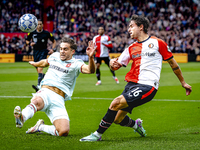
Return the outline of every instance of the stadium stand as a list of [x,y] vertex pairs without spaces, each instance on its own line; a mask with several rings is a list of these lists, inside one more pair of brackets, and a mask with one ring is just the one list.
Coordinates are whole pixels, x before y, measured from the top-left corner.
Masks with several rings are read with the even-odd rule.
[[47,14],[47,19],[53,21],[54,28],[52,32],[58,42],[63,36],[68,36],[76,40],[78,44],[77,54],[85,54],[86,43],[93,38],[93,36],[97,34],[97,28],[101,25],[105,26],[106,33],[111,37],[113,44],[113,48],[110,52],[117,53],[121,53],[127,45],[128,45],[134,41],[129,38],[127,31],[127,26],[132,14],[144,15],[147,16],[151,23],[150,32],[151,35],[155,35],[167,42],[174,54],[175,53],[185,53],[200,55],[200,2],[197,0],[148,0],[150,1],[142,0],[136,0],[132,1],[126,0],[73,0],[69,1],[63,0],[54,0],[55,6],[54,8],[50,7],[44,10],[43,7],[45,0],[30,0],[28,4],[26,0],[2,0],[0,3],[1,4],[0,11],[0,53],[31,54],[31,48],[25,45],[24,37],[17,37],[7,38],[2,33],[8,33],[21,32],[18,28],[17,24],[19,17],[25,13],[31,13],[35,15],[39,18],[43,18],[43,11]]

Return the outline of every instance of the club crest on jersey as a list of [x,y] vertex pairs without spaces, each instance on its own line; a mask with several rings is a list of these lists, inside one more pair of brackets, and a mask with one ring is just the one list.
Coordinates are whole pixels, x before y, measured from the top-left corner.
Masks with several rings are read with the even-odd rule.
[[148,46],[149,48],[153,48],[154,46],[151,42]]
[[71,63],[70,63],[66,65],[66,67],[70,67],[71,65]]

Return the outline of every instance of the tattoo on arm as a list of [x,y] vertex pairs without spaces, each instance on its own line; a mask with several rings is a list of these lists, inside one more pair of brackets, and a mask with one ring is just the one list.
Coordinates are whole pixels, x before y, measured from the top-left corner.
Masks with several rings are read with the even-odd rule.
[[179,66],[176,67],[171,69],[174,71],[180,68],[179,67]]

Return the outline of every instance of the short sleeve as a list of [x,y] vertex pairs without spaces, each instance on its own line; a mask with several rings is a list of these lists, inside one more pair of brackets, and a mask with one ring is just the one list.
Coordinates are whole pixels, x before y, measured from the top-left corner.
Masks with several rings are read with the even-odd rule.
[[32,39],[32,32],[30,33],[28,33],[26,40],[29,41]]
[[52,33],[49,33],[49,39],[53,42],[54,41],[54,37]]
[[108,35],[108,44],[111,44],[112,43],[110,37]]
[[49,56],[47,60],[48,64],[53,60],[53,61],[60,57],[59,54],[59,52],[55,52]]
[[158,39],[159,49],[159,51],[163,58],[164,61],[165,59],[165,61],[170,59],[173,58],[173,55],[169,47],[166,42],[165,42],[160,39]]
[[118,61],[118,62],[124,66],[127,66],[130,60],[130,56],[128,48],[126,48],[122,53],[119,58]]

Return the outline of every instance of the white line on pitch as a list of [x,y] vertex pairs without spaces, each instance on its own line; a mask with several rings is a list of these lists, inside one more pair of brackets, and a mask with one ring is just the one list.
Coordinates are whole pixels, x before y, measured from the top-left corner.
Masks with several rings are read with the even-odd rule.
[[[200,102],[200,100],[180,100],[166,99],[154,99],[151,101],[168,101],[183,102]],[[112,100],[115,98],[98,98],[84,97],[72,97],[72,99],[88,99],[103,100]],[[32,98],[32,96],[0,96],[0,98]]]

